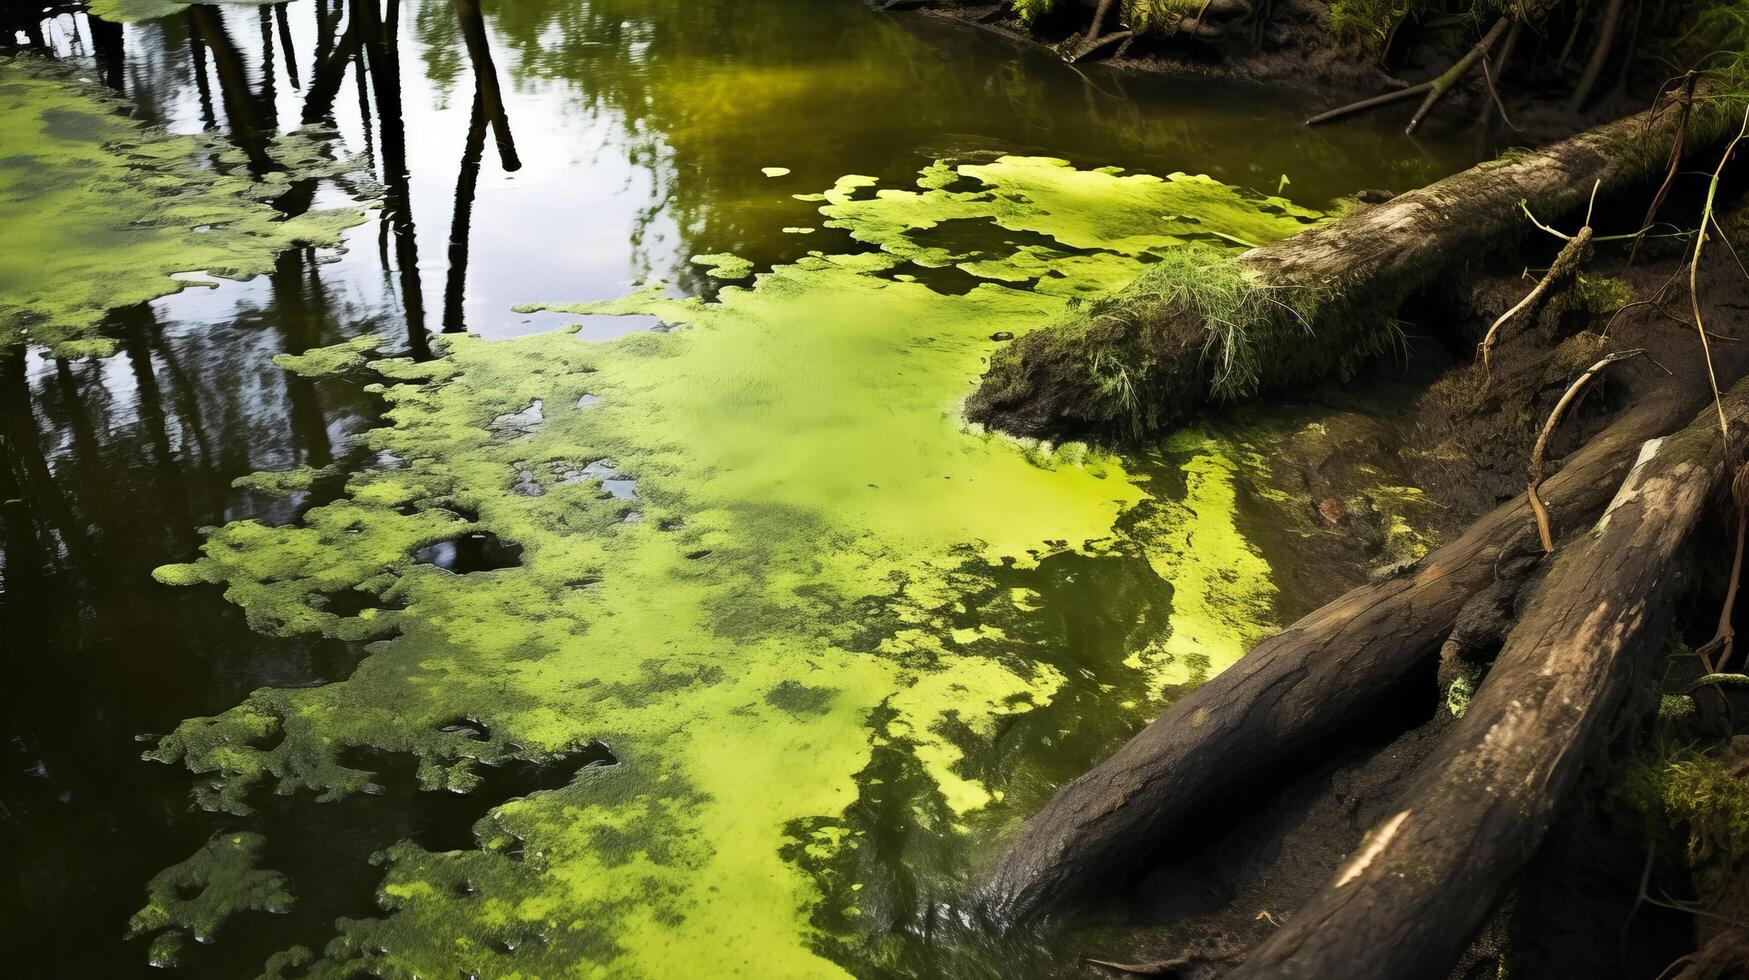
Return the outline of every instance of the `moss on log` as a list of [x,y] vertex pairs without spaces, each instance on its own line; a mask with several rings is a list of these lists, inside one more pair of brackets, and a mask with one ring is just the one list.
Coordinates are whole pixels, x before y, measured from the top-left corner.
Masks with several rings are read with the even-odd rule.
[[[1127,436],[1168,426],[1203,405],[1349,373],[1393,339],[1398,328],[1394,316],[1404,300],[1443,271],[1515,241],[1529,228],[1520,201],[1547,221],[1583,208],[1594,190],[1603,198],[1643,180],[1662,167],[1678,134],[1690,148],[1717,142],[1734,122],[1728,111],[1696,110],[1681,133],[1681,113],[1662,104],[1545,147],[1493,160],[1335,221],[1231,258],[1211,256],[1150,271],[1122,291],[1051,328],[1033,332],[999,353],[965,407],[970,420],[1017,435],[1042,438]],[[1221,302],[1210,305],[1202,282],[1225,282]]]

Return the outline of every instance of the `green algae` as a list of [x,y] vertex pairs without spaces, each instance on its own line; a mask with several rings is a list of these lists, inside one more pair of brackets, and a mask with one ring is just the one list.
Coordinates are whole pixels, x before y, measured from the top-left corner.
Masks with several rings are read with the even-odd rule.
[[[114,345],[93,333],[106,310],[151,300],[194,284],[214,285],[211,277],[244,278],[270,270],[275,253],[294,244],[335,244],[342,229],[364,220],[358,209],[340,209],[284,218],[264,201],[285,191],[286,171],[259,182],[243,175],[239,152],[204,139],[169,135],[127,118],[120,103],[64,68],[23,56],[0,60],[0,143],[9,149],[0,159],[0,345],[16,344],[26,337],[65,355],[107,354]],[[317,166],[320,133],[306,132],[282,138],[278,156],[305,168]],[[216,158],[224,171],[207,168],[202,157]],[[344,166],[326,159],[321,166]]]
[[[1323,216],[1281,198],[1253,195],[1201,175],[1122,175],[1114,169],[1080,170],[1057,158],[1005,156],[987,165],[934,166],[923,171],[916,190],[885,189],[866,195],[877,182],[862,176],[843,177],[825,195],[826,226],[848,230],[853,237],[925,268],[957,267],[979,278],[1004,282],[1035,282],[1037,290],[1088,297],[1106,293],[1137,277],[1134,266],[1106,261],[1101,253],[1160,258],[1194,242],[1227,249],[1277,240],[1317,223]],[[986,222],[1001,230],[1047,236],[1051,241],[1014,244],[1013,235],[978,244],[984,247],[954,248],[918,235],[960,222]],[[960,182],[972,185],[963,191],[950,189]]]
[[1168,437],[1162,451],[1179,459],[1187,490],[1182,499],[1165,503],[1150,517],[1141,537],[1148,542],[1147,558],[1159,576],[1173,587],[1173,612],[1170,634],[1163,642],[1135,653],[1128,663],[1150,674],[1156,698],[1170,689],[1200,682],[1233,664],[1270,630],[1276,593],[1268,565],[1239,531],[1233,516],[1237,509],[1236,484],[1242,464],[1234,458],[1238,447],[1205,431],[1185,430]]
[[364,334],[336,344],[310,350],[298,355],[282,354],[274,356],[274,363],[285,370],[307,378],[327,377],[356,372],[363,369],[373,353],[383,346],[382,338],[374,334]]
[[[181,13],[195,4],[196,0],[88,0],[87,8],[91,14],[113,23],[129,23],[155,19]],[[244,6],[256,6],[273,4],[279,0],[222,0],[223,3]]]
[[741,280],[751,277],[755,267],[751,261],[730,253],[712,253],[693,256],[690,261],[706,269],[706,274],[714,278],[729,280]]
[[218,834],[191,857],[156,874],[147,886],[148,903],[132,916],[127,930],[130,937],[153,935],[148,956],[152,966],[175,967],[186,936],[191,934],[198,943],[214,942],[222,926],[233,916],[244,911],[286,912],[294,902],[289,881],[282,873],[258,867],[265,841],[258,833]]
[[[1103,707],[1141,724],[1164,691],[1227,666],[1271,620],[1269,569],[1236,530],[1235,467],[1212,438],[1190,434],[1166,448],[1185,470],[1183,495],[1139,481],[1120,460],[1080,445],[1022,444],[964,426],[959,409],[1003,331],[1019,334],[1055,321],[1087,281],[1118,285],[1164,251],[1184,246],[1182,212],[1195,200],[1218,202],[1209,224],[1230,235],[1288,233],[1300,216],[1236,217],[1243,195],[1202,180],[1157,181],[1010,157],[990,167],[926,170],[922,190],[856,198],[841,180],[822,211],[879,252],[811,256],[705,300],[668,297],[660,284],[619,300],[543,309],[654,316],[676,328],[591,345],[567,330],[493,343],[461,334],[434,341],[438,360],[376,359],[388,423],[363,438],[400,465],[352,474],[341,496],[283,527],[242,520],[211,532],[198,561],[157,570],[167,584],[221,584],[258,631],[375,641],[351,678],[314,688],[260,690],[222,715],[186,721],[147,755],[202,774],[195,796],[203,806],[247,815],[253,792],[309,792],[328,800],[373,787],[351,748],[412,754],[424,788],[473,789],[478,767],[523,760],[564,767],[591,743],[606,744],[619,764],[586,766],[564,787],[502,802],[474,828],[478,849],[434,854],[404,842],[385,851],[381,919],[345,920],[311,973],[662,976],[677,963],[710,963],[715,972],[820,977],[842,969],[819,951],[858,929],[865,880],[804,870],[867,839],[844,815],[871,790],[859,777],[877,755],[901,757],[914,777],[904,813],[964,855],[977,829],[999,824],[1006,790],[986,762],[1004,725],[1050,706],[1075,679],[1009,621],[1053,615],[993,576],[1021,574],[1053,556],[1143,551],[1172,592],[1172,633],[1130,668],[1151,678],[1149,696]],[[938,293],[901,270],[919,268],[930,206],[1046,238],[979,250],[976,262],[1000,264],[1031,248],[1075,257],[1063,289],[1014,289],[993,278],[957,295]],[[417,560],[421,549],[483,532],[521,549],[516,564],[462,574]],[[365,340],[290,362],[299,367],[353,366]],[[339,593],[377,595],[380,604],[351,615],[332,608]],[[1137,217],[1138,194],[1177,198]],[[1002,599],[986,612],[970,598],[986,591]],[[287,968],[312,957],[287,950]]]

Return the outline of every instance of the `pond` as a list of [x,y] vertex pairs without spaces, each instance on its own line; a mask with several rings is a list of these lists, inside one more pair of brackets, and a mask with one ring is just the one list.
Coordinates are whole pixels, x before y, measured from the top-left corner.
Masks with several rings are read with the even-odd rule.
[[[304,1],[268,6],[93,0],[93,8],[22,26],[37,53],[0,63],[0,126],[25,152],[0,160],[0,616],[4,653],[4,962],[23,975],[369,975],[1045,975],[1075,967],[1075,937],[989,940],[965,900],[969,880],[1006,831],[1186,688],[1236,660],[1255,639],[1381,565],[1424,549],[1428,507],[1387,447],[1405,423],[1360,396],[1240,413],[1123,450],[1021,443],[967,427],[957,409],[996,347],[1188,249],[1243,249],[1316,224],[1359,189],[1419,187],[1477,154],[1464,133],[1298,125],[1313,108],[1277,93],[1074,66],[980,28],[838,0]],[[1380,530],[1364,542],[1321,524],[1295,461],[1337,459],[1335,444],[1374,446],[1344,489]]]

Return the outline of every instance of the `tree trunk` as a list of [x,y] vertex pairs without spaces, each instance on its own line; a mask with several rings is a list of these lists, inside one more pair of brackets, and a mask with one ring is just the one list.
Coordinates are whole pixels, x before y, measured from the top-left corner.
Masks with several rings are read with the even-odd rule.
[[1567,106],[1569,112],[1575,113],[1583,109],[1590,96],[1608,61],[1624,8],[1624,0],[1609,0],[1604,14],[1599,36],[1585,70]]
[[[1432,755],[1419,765],[1393,815],[1372,830],[1334,880],[1248,957],[1231,976],[1382,978],[1448,974],[1475,929],[1534,853],[1583,770],[1621,725],[1620,713],[1637,678],[1643,679],[1666,641],[1676,595],[1689,577],[1680,559],[1708,507],[1729,481],[1730,467],[1717,416],[1709,409],[1675,436],[1646,443],[1628,477],[1595,528],[1561,553],[1549,575],[1533,588],[1529,602],[1467,711]],[[1749,422],[1749,382],[1741,382],[1725,403],[1734,424]]]
[[[1233,666],[1180,699],[1106,761],[1060,789],[1044,809],[1023,827],[984,883],[980,901],[1003,924],[1037,918],[1122,887],[1148,871],[1188,822],[1218,812],[1280,767],[1303,763],[1316,756],[1318,747],[1352,725],[1437,650],[1468,601],[1496,582],[1496,569],[1520,556],[1540,553],[1535,522],[1525,497],[1520,496],[1477,521],[1462,536],[1431,554],[1411,572],[1354,589],[1262,643]],[[1644,440],[1672,430],[1692,411],[1697,399],[1655,399],[1634,408],[1570,459],[1543,487],[1557,531],[1581,525],[1601,513]]]
[[[1583,208],[1597,182],[1600,197],[1622,189],[1667,161],[1681,113],[1647,110],[1515,158],[1481,164],[1422,189],[1232,258],[1264,298],[1244,332],[1255,359],[1254,383],[1244,390],[1225,389],[1208,352],[1218,337],[1196,311],[1160,307],[1161,284],[1147,276],[1063,324],[1030,333],[995,354],[985,378],[965,404],[968,418],[1017,435],[1046,438],[1123,435],[1169,425],[1205,403],[1346,373],[1387,341],[1390,319],[1405,297],[1447,267],[1498,251],[1530,227],[1518,206],[1522,200],[1545,221]],[[1685,135],[1690,146],[1703,146],[1725,136],[1726,113],[1696,113]],[[1115,365],[1125,384],[1109,384]]]

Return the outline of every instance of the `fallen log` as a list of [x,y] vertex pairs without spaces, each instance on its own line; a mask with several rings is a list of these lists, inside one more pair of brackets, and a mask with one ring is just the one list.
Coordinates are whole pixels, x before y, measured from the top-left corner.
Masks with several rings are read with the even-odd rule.
[[1695,109],[1685,126],[1680,112],[1664,111],[1668,95],[1659,105],[1535,151],[1483,164],[1340,219],[1232,257],[1210,250],[1156,265],[1123,290],[1056,325],[1027,334],[998,352],[965,409],[970,419],[1013,434],[1043,438],[1128,435],[1168,425],[1204,404],[1351,372],[1390,341],[1400,303],[1445,268],[1496,251],[1531,227],[1519,209],[1521,200],[1546,221],[1580,209],[1594,190],[1605,198],[1662,168],[1678,135],[1692,148],[1713,143],[1727,135],[1731,112]]
[[[1475,930],[1541,843],[1557,811],[1623,720],[1620,716],[1636,678],[1645,678],[1666,641],[1677,593],[1688,577],[1679,561],[1706,512],[1730,480],[1729,455],[1716,413],[1708,409],[1678,434],[1646,443],[1629,475],[1594,528],[1562,551],[1548,575],[1531,589],[1528,603],[1464,716],[1414,772],[1392,815],[1373,828],[1336,878],[1251,954],[1230,977],[1438,977],[1450,971]],[[1725,414],[1738,425],[1749,420],[1749,382],[1740,382],[1725,402]]]
[[[1011,924],[1068,910],[1144,876],[1180,832],[1197,818],[1220,812],[1273,769],[1312,758],[1437,651],[1468,603],[1496,585],[1497,569],[1516,565],[1521,574],[1535,563],[1520,560],[1540,553],[1536,523],[1524,495],[1491,512],[1405,574],[1356,588],[1261,643],[1238,663],[1181,698],[1103,763],[1061,788],[1047,805],[1020,830],[981,884],[979,902],[996,923]],[[1631,409],[1573,456],[1542,488],[1557,531],[1582,526],[1602,511],[1645,440],[1671,431],[1700,401],[1691,396],[1652,399]]]

